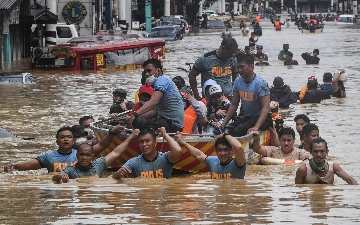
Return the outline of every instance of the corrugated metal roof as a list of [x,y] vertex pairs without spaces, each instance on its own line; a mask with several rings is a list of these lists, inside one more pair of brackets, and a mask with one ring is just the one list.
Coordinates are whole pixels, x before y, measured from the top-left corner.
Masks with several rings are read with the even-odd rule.
[[23,0],[0,0],[0,10],[7,10],[11,8],[14,4],[18,2],[19,3],[23,2],[21,1]]

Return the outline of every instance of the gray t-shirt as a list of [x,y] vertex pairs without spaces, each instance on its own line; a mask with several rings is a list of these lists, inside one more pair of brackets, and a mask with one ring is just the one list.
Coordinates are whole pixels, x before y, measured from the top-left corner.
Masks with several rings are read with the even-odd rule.
[[218,58],[216,54],[216,50],[209,52],[198,58],[195,62],[193,66],[195,69],[201,73],[201,86],[203,86],[205,82],[209,79],[213,79],[217,84],[221,86],[223,93],[227,96],[232,96],[233,92],[232,75],[238,73],[237,66],[237,61],[235,57],[230,58],[230,59],[225,61]]
[[68,167],[61,172],[61,174],[68,174],[69,178],[72,179],[84,177],[88,177],[92,176],[93,177],[97,177],[101,178],[106,167],[106,161],[105,157],[101,157],[92,162],[91,163],[90,168],[87,170],[81,170],[77,165],[69,167]]

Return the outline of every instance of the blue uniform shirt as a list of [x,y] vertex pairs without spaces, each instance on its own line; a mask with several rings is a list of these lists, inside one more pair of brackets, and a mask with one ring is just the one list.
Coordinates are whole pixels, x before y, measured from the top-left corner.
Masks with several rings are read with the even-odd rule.
[[40,155],[36,158],[43,168],[47,168],[48,172],[60,172],[64,169],[68,167],[73,166],[77,163],[77,158],[76,156],[77,150],[73,148],[70,154],[63,154],[61,153],[57,150],[50,152],[45,153]]
[[208,156],[205,161],[210,170],[211,174],[211,179],[218,179],[231,178],[244,179],[244,177],[246,169],[246,163],[241,167],[239,167],[236,163],[236,161],[233,157],[231,160],[228,164],[224,165],[221,165],[220,162],[219,158],[216,156]]
[[155,160],[151,161],[148,161],[143,158],[142,154],[136,157],[132,158],[125,163],[123,167],[125,167],[132,171],[131,174],[132,174],[137,177],[156,178],[170,178],[171,176],[172,168],[174,164],[170,163],[168,160],[168,156],[169,152],[164,152],[166,153],[159,152],[158,155]]
[[68,174],[69,178],[72,179],[92,176],[101,178],[106,167],[106,159],[105,157],[101,157],[93,161],[92,160],[89,170],[81,170],[77,165],[69,167],[65,169],[60,173],[62,174]]

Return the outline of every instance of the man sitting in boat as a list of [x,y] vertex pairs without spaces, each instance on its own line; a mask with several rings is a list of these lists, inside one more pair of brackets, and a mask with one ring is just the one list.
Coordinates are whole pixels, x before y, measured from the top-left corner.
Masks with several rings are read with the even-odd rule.
[[237,65],[240,76],[234,81],[233,95],[233,99],[231,99],[231,104],[220,129],[222,130],[234,116],[238,108],[240,100],[242,105],[243,117],[229,126],[229,132],[234,136],[243,136],[252,131],[265,130],[272,126],[272,120],[270,110],[270,94],[267,82],[257,74],[254,73],[254,59],[252,56],[244,54],[237,54]]
[[[181,133],[177,132],[175,136],[176,141],[187,149],[192,156],[202,163],[206,165],[209,169],[211,173],[211,179],[227,179],[229,178],[244,179],[245,172],[246,168],[245,155],[244,150],[241,144],[237,139],[226,133],[219,135],[215,143],[215,151],[218,156],[209,156],[205,155],[202,151],[187,143],[184,139]],[[233,152],[233,148],[235,151],[235,158],[232,158]]]
[[[225,117],[227,112],[230,105],[230,101],[228,99],[224,99],[223,91],[219,85],[212,85],[209,90],[210,98],[211,100],[207,106],[207,115],[206,115],[208,122],[207,129],[207,133],[212,133],[215,129],[219,129]],[[228,122],[232,123],[232,119]]]
[[287,52],[286,55],[286,60],[284,61],[284,65],[298,65],[298,61],[294,60],[293,60],[292,56],[293,58],[293,54],[291,52]]
[[129,116],[131,116],[133,112],[139,110],[146,102],[150,100],[153,93],[154,92],[153,87],[148,84],[145,84],[140,87],[138,92],[139,94],[139,102],[136,103],[129,114]]
[[312,142],[310,147],[310,151],[313,157],[308,161],[302,164],[297,170],[295,180],[295,184],[334,184],[334,174],[341,178],[349,184],[352,185],[357,185],[357,181],[352,177],[345,172],[338,164],[326,160],[329,151],[326,141],[320,137],[318,137]]
[[163,126],[169,132],[182,131],[184,124],[184,108],[182,98],[179,92],[176,88],[173,81],[167,76],[163,75],[161,62],[157,59],[150,59],[144,62],[143,66],[146,78],[146,82],[154,88],[154,91],[149,101],[148,101],[138,110],[133,112],[128,121],[132,123],[133,127],[138,128],[141,130],[146,129],[157,129]]
[[[128,110],[131,110],[134,105],[134,103],[132,102],[125,102],[127,91],[123,89],[119,88],[118,88],[113,91],[113,103],[111,107],[109,112],[111,117],[117,117],[118,115],[119,114]],[[97,118],[100,120],[106,120],[106,117],[101,116],[101,117]]]
[[204,120],[206,117],[206,112],[207,112],[205,104],[201,101],[196,100],[194,97],[190,87],[188,86],[184,86],[179,90],[183,100],[184,106],[184,127],[182,132],[185,133],[192,133],[196,134],[202,132],[202,124]]
[[281,60],[286,60],[287,58],[286,54],[291,51],[287,50],[289,49],[289,45],[288,43],[284,43],[283,46],[283,50],[280,51],[278,55],[278,59]]
[[296,123],[296,130],[298,133],[300,137],[301,144],[304,144],[303,138],[303,134],[302,131],[304,126],[310,123],[310,119],[304,114],[299,114],[294,118],[294,122]]
[[273,82],[273,86],[271,87],[270,88],[270,101],[274,101],[279,103],[279,108],[289,108],[289,105],[297,102],[297,95],[293,92],[291,90],[289,86],[284,84],[283,79],[280,77],[275,77]]
[[256,48],[257,52],[255,55],[254,53],[255,61],[259,61],[259,57],[262,56],[263,56],[263,60],[266,61],[268,61],[268,56],[264,53],[263,52],[263,46],[261,45],[256,45]]
[[[334,88],[333,85],[333,77],[331,73],[324,73],[323,78],[323,84],[320,84],[320,89],[323,90],[329,90],[333,89],[334,90],[333,97],[341,98],[345,98],[346,97],[346,93],[344,85],[344,83],[346,80],[346,76],[344,76],[345,72],[345,70],[341,69],[335,71],[335,74],[334,79],[336,84],[337,82],[337,87]],[[339,78],[337,78],[336,74],[340,73],[338,74],[340,74]],[[335,78],[339,79],[336,82]]]
[[313,52],[313,57],[309,52],[303,53],[302,53],[301,57],[305,60],[307,65],[312,64],[319,64],[320,58],[318,57],[319,53],[319,50],[318,49],[314,49]]
[[208,79],[212,79],[216,81],[218,85],[220,85],[225,95],[229,99],[231,99],[232,93],[233,84],[234,80],[238,77],[238,72],[236,66],[236,59],[234,55],[238,50],[238,45],[235,39],[230,37],[225,37],[222,41],[220,47],[203,55],[196,60],[188,76],[190,85],[194,94],[195,98],[200,101],[201,99],[198,90],[196,77],[201,73],[201,87]]
[[81,144],[78,148],[76,156],[78,162],[73,166],[65,168],[61,173],[53,176],[51,181],[67,183],[71,179],[86,177],[94,177],[101,178],[105,169],[116,159],[125,151],[129,143],[132,140],[137,138],[140,131],[136,128],[129,137],[123,142],[119,145],[111,152],[104,157],[100,157],[93,161],[94,155],[94,151],[92,146],[86,143]]
[[[171,176],[172,168],[176,162],[180,159],[182,153],[182,149],[176,141],[166,133],[166,130],[162,127],[159,131],[159,136],[164,138],[169,145],[170,151],[164,152],[158,152],[156,149],[156,134],[152,131],[144,130],[139,133],[138,137],[139,147],[142,152],[142,154],[129,160],[116,172],[111,176],[115,179],[126,178],[129,174],[136,177],[151,178],[170,178]],[[129,145],[130,141],[125,143],[125,148]]]
[[[22,171],[27,170],[35,170],[45,168],[50,172],[60,172],[67,167],[75,165],[77,162],[76,154],[77,150],[73,148],[75,140],[72,131],[70,127],[66,126],[61,128],[57,131],[56,138],[56,142],[59,147],[58,150],[53,151],[42,154],[34,159],[29,160],[24,162],[12,163],[11,162],[4,165],[4,171],[8,172],[13,169]],[[94,155],[98,155],[111,144],[113,137],[123,130],[125,127],[118,125],[113,128],[109,130],[109,132],[101,142],[93,147],[93,151]]]
[[319,129],[316,124],[311,123],[309,123],[305,125],[302,130],[303,144],[302,143],[299,147],[300,149],[304,149],[309,152],[310,152],[310,150],[311,144],[313,140],[319,137]]
[[263,156],[268,157],[279,159],[296,160],[303,160],[309,158],[311,158],[311,154],[305,150],[294,147],[295,139],[295,131],[291,128],[287,127],[280,130],[278,134],[279,138],[280,145],[279,147],[273,146],[264,146],[260,144],[259,132],[253,132],[254,138],[252,149],[256,152]]

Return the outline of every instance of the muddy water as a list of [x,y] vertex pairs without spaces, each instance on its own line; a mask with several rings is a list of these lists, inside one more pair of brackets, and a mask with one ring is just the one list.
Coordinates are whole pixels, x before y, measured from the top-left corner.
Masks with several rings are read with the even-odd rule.
[[[252,165],[247,167],[246,180],[232,180],[216,181],[210,180],[208,174],[180,175],[168,180],[128,179],[118,182],[109,178],[97,179],[83,179],[66,184],[57,185],[51,182],[51,175],[44,170],[23,172],[15,171],[9,174],[0,172],[0,224],[129,224],[210,224],[214,223],[255,224],[281,223],[286,224],[358,224],[360,220],[360,193],[357,186],[350,186],[336,176],[334,186],[317,185],[303,186],[294,186],[295,166],[264,166]],[[307,82],[307,77],[314,75],[321,81],[324,72],[332,72],[336,69],[344,68],[351,77],[346,84],[347,99],[326,99],[320,104],[294,105],[291,109],[281,112],[287,125],[294,127],[293,117],[300,113],[308,114],[311,120],[319,126],[321,136],[329,142],[330,159],[339,163],[343,169],[359,181],[360,173],[357,166],[360,153],[356,150],[359,145],[359,93],[360,49],[358,33],[359,27],[353,26],[340,27],[331,22],[327,23],[322,34],[303,34],[292,25],[288,28],[284,26],[282,32],[275,32],[270,23],[266,20],[263,24],[263,34],[258,43],[264,45],[264,51],[269,57],[270,67],[256,68],[255,72],[263,77],[271,84],[274,77],[281,76],[292,89],[298,91]],[[0,125],[20,137],[31,137],[36,139],[27,141],[19,139],[0,139],[0,158],[1,164],[31,159],[44,152],[56,149],[55,136],[56,130],[63,125],[72,125],[77,123],[79,117],[90,114],[96,118],[107,113],[112,101],[111,91],[116,87],[126,88],[129,92],[128,98],[132,100],[136,90],[140,85],[140,71],[114,71],[105,73],[33,72],[39,83],[28,85],[9,84],[0,86]],[[164,64],[170,77],[188,75],[176,67],[187,68],[184,63],[195,61],[202,53],[214,49],[221,44],[220,32],[192,34],[182,41],[167,43],[167,52]],[[300,65],[287,67],[277,60],[277,55],[285,42],[290,43],[290,50]],[[320,50],[320,65],[306,65],[300,56],[302,52],[311,51],[316,47]],[[236,27],[232,31],[241,48],[248,43],[248,37],[243,37]],[[26,69],[27,61],[19,61],[14,64],[11,70]]]

